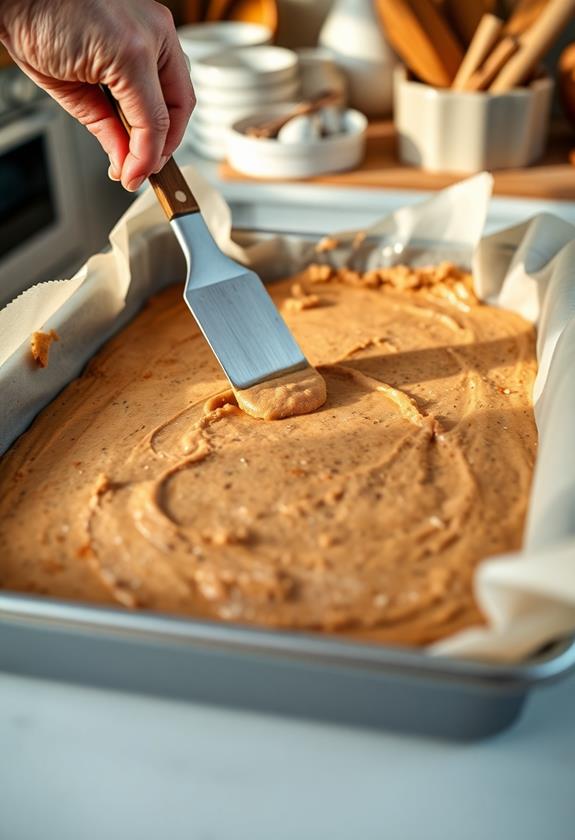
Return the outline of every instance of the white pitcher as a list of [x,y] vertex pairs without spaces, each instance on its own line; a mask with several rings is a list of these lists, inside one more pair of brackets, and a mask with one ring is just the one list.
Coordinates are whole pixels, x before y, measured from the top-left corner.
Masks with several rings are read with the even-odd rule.
[[386,39],[382,24],[378,17],[372,0],[335,0],[320,32],[319,43],[330,52],[337,63],[344,71],[348,80],[350,104],[368,116],[384,116],[391,114],[393,101],[393,73],[398,60]]

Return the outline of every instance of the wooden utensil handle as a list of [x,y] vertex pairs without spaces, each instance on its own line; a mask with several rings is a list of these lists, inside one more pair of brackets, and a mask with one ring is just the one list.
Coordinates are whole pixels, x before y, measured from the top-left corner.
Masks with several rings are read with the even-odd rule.
[[452,84],[453,90],[464,91],[469,80],[482,64],[497,42],[503,26],[503,22],[495,16],[490,14],[485,14],[480,21],[467,51]]
[[482,65],[469,79],[465,85],[465,91],[476,91],[487,90],[502,68],[518,51],[520,46],[519,41],[515,36],[506,36],[498,43]]
[[520,37],[520,50],[505,64],[489,89],[495,93],[503,93],[524,82],[551,45],[560,35],[568,21],[575,13],[575,0],[549,0],[535,21]]
[[251,137],[262,138],[275,138],[283,127],[291,120],[295,117],[309,115],[314,113],[329,105],[341,102],[341,95],[339,91],[329,91],[322,91],[312,98],[308,100],[303,101],[293,108],[286,114],[281,117],[275,118],[251,127],[246,130],[246,134]]
[[[169,222],[179,216],[200,212],[199,206],[179,167],[173,157],[169,157],[166,163],[158,173],[149,176],[149,181]],[[131,127],[119,104],[107,87],[102,86],[103,91],[115,110],[128,134],[131,134]]]
[[520,36],[533,24],[549,0],[520,0],[514,5],[513,10],[504,27],[504,34],[509,35]]

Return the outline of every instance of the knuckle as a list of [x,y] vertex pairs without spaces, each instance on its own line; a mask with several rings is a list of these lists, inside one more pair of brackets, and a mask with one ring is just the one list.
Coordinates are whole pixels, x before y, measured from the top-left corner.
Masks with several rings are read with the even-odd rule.
[[155,107],[150,114],[150,125],[155,132],[165,133],[168,131],[170,124],[170,118],[167,109],[164,104]]
[[147,38],[142,34],[137,32],[132,34],[127,42],[125,47],[128,57],[137,62],[144,60],[148,60],[151,56],[151,50]]
[[156,6],[156,11],[157,19],[166,26],[173,26],[173,17],[172,13],[168,7],[162,4],[158,3]]

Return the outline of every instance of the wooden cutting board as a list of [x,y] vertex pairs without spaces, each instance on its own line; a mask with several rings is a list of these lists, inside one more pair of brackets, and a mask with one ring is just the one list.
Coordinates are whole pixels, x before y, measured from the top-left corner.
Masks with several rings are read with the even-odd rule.
[[[388,121],[370,123],[368,134],[366,156],[361,166],[354,170],[306,179],[305,183],[343,187],[395,189],[433,190],[448,186],[466,177],[460,174],[440,173],[429,173],[417,168],[403,165],[398,161],[395,152],[395,137],[393,123]],[[575,201],[575,167],[568,164],[568,153],[575,145],[575,133],[563,123],[558,123],[552,129],[548,151],[540,163],[524,169],[501,170],[494,173],[494,192],[499,195]],[[226,181],[256,182],[261,180],[248,177],[232,169],[228,163],[221,163],[219,171],[220,177]]]

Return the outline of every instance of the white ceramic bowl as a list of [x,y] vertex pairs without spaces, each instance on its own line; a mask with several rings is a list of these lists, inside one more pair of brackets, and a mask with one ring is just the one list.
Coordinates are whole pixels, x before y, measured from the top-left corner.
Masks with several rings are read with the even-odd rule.
[[547,77],[535,80],[529,87],[517,88],[505,94],[492,94],[488,92],[456,92],[445,89],[438,89],[410,80],[404,68],[397,68],[395,76],[395,124],[398,136],[398,151],[402,162],[433,171],[465,173],[526,166],[538,159],[544,151],[553,96],[553,81]]
[[231,90],[206,87],[202,85],[196,85],[195,90],[198,104],[205,112],[208,108],[223,109],[245,106],[250,106],[252,111],[260,105],[290,101],[297,97],[299,90],[299,80],[296,78],[262,89],[258,87],[247,87],[241,90]]
[[273,33],[268,27],[258,24],[229,21],[195,24],[185,26],[178,28],[178,35],[183,50],[192,62],[220,50],[226,46],[257,46],[271,43]]
[[192,64],[191,73],[193,81],[198,87],[222,89],[228,91],[246,88],[266,87],[292,81],[298,77],[298,59],[295,52],[281,47],[268,46],[227,49],[201,58]]
[[309,177],[324,173],[350,169],[361,163],[365,150],[365,136],[368,121],[359,111],[349,110],[345,112],[346,133],[309,142],[283,144],[274,139],[253,138],[246,135],[247,128],[260,120],[280,116],[293,108],[296,102],[257,113],[235,123],[228,131],[227,152],[229,161],[236,170],[255,177],[288,179]]

